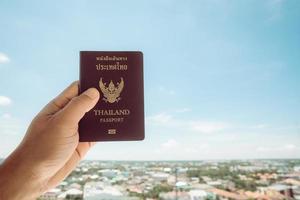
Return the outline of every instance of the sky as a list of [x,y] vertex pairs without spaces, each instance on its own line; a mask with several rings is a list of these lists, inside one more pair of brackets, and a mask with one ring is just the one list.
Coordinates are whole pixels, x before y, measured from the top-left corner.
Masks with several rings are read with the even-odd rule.
[[16,147],[23,137],[30,122],[40,109],[72,82],[79,79],[79,50],[122,50],[143,51],[144,58],[146,136],[144,141],[126,142],[98,142],[87,155],[85,159],[110,160],[184,160],[282,158],[300,158],[300,0],[249,0],[245,1],[231,0],[216,1],[196,0],[181,1],[177,0],[135,0],[121,1],[85,0],[45,1],[31,0],[23,1],[1,0],[0,6],[0,157],[6,157]]

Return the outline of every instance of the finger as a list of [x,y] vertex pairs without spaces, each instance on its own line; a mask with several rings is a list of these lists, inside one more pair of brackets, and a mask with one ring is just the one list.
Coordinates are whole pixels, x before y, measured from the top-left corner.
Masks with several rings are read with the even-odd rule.
[[68,176],[77,165],[83,158],[91,147],[96,143],[94,142],[80,142],[71,157],[66,163],[48,182],[48,189],[53,188],[57,185]]
[[90,88],[84,92],[79,96],[73,98],[63,109],[58,112],[56,117],[57,121],[67,127],[71,128],[77,125],[80,120],[84,115],[85,113],[94,107],[98,100],[100,96],[98,90],[94,88]]
[[71,84],[62,92],[45,106],[40,113],[40,114],[49,115],[53,114],[60,110],[73,98],[78,95],[78,81],[76,81]]

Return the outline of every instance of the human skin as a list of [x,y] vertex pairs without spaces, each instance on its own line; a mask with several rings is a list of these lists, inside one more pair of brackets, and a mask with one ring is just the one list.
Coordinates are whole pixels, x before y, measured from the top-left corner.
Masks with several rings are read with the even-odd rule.
[[55,98],[42,109],[32,121],[22,141],[16,149],[5,160],[0,166],[0,199],[11,200],[28,200],[35,199],[48,190],[56,186],[69,175],[91,147],[94,144],[90,142],[79,142],[78,123],[85,113],[94,107],[100,96],[98,90],[94,88],[90,88],[78,96],[78,82],[74,82],[59,95]]

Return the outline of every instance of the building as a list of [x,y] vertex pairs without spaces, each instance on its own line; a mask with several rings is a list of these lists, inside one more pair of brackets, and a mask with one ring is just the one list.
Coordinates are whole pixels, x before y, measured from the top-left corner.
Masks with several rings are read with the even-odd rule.
[[211,199],[214,199],[214,196],[203,190],[191,190],[188,192],[190,199],[191,200],[205,200],[209,197],[211,197]]
[[86,200],[131,200],[137,200],[138,198],[133,197],[129,197],[121,191],[121,190],[118,186],[114,186],[107,184],[103,182],[89,182],[85,184],[84,188],[84,192],[83,199]]
[[186,192],[180,192],[170,191],[172,192],[160,193],[159,195],[159,199],[164,200],[190,200],[190,195]]
[[52,189],[48,191],[39,197],[39,200],[57,200],[58,196],[62,193],[60,189],[56,188]]
[[208,191],[214,194],[221,200],[248,200],[249,198],[245,195],[231,192],[215,188],[211,188],[213,189],[209,189]]

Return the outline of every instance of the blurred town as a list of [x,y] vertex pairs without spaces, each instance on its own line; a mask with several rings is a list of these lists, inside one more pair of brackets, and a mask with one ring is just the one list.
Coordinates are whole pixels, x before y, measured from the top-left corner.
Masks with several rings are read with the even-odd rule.
[[279,200],[300,199],[300,160],[231,160],[229,161],[82,161],[78,166],[60,185],[41,196],[38,200],[110,200],[132,200],[145,199],[150,200],[154,199],[167,200],[256,200]]

